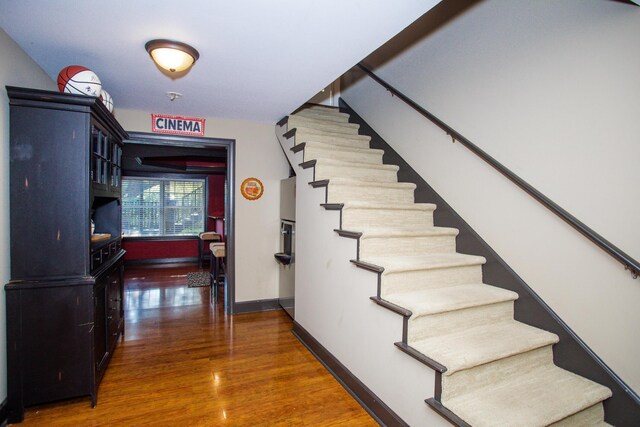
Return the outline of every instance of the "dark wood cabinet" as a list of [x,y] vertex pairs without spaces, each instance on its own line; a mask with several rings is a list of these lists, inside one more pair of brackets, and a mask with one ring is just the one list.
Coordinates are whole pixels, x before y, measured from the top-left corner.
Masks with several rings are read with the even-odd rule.
[[[10,422],[22,421],[24,407],[73,397],[90,396],[93,406],[97,401],[98,386],[124,328],[123,287],[123,251],[121,247],[121,163],[122,141],[128,135],[97,98],[7,86],[10,104],[11,280],[6,286],[8,382],[7,408]],[[91,231],[92,220],[95,225],[95,236]]]

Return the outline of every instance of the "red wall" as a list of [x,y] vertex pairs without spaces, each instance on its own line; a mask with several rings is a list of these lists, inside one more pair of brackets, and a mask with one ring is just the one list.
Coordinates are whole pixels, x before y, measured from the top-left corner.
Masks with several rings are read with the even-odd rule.
[[[209,175],[208,178],[209,191],[208,208],[208,214],[211,216],[224,217],[224,193],[225,175]],[[207,219],[207,229],[221,234],[223,241],[224,239],[224,222],[220,220]]]
[[126,238],[122,245],[126,251],[125,260],[157,259],[170,258],[198,257],[198,239],[184,240],[161,240],[145,241],[127,240]]
[[[125,260],[160,259],[173,258],[198,257],[198,239],[172,240],[151,240],[145,241],[130,239],[124,239],[122,248],[126,250]],[[207,179],[209,192],[207,205],[208,215],[224,217],[224,185],[225,179],[224,175],[209,175]],[[207,218],[207,230],[214,230],[222,234],[221,225],[221,220],[217,227],[213,220]]]
[[224,216],[224,193],[225,175],[209,175],[208,178],[209,198],[208,199],[208,214],[212,216]]

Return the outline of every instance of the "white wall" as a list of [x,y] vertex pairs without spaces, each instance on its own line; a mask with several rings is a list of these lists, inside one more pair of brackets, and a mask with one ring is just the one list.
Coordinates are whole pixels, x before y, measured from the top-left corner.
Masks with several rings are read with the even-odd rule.
[[[524,1],[486,0],[425,37],[374,71],[419,103],[635,259],[640,259],[640,118],[640,54],[640,8],[622,3],[602,0]],[[640,321],[640,279],[634,280],[622,266],[460,145],[451,143],[451,139],[367,77],[353,84],[354,73],[342,84],[342,97],[425,178],[605,362],[634,389],[640,392],[640,340],[635,338]]]
[[9,108],[5,85],[20,86],[51,90],[57,90],[56,85],[33,60],[24,53],[21,48],[0,28],[0,99],[0,284],[3,288],[0,292],[0,402],[7,396],[6,385],[6,318],[4,285],[10,280],[10,222],[9,189]]
[[[279,180],[288,177],[289,167],[275,136],[273,123],[263,123],[213,118],[206,118],[205,137],[227,138],[236,140],[235,201],[235,243],[236,247],[235,260],[235,302],[278,298],[278,266],[274,259],[273,254],[279,251],[279,227],[280,223],[279,200]],[[115,116],[126,131],[151,132],[151,112],[132,110],[118,109],[116,104]],[[243,180],[249,177],[259,178],[265,187],[264,195],[258,200],[248,201],[241,194],[239,187]]]

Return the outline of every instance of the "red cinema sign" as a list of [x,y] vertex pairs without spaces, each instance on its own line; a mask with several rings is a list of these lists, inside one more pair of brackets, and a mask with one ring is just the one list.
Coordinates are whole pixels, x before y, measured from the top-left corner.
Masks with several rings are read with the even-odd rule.
[[191,118],[176,116],[152,114],[152,132],[156,133],[171,134],[194,136],[204,136],[205,120],[204,118]]

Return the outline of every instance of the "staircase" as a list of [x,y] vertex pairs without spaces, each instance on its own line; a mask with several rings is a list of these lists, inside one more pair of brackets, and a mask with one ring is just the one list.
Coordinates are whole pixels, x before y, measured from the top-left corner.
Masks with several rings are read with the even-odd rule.
[[312,187],[325,190],[323,209],[340,212],[338,236],[357,239],[356,258],[351,260],[353,264],[369,272],[372,281],[377,280],[377,295],[370,297],[376,304],[403,317],[402,328],[396,332],[401,341],[394,343],[397,348],[436,372],[435,393],[430,384],[424,384],[424,396],[407,395],[402,398],[421,400],[433,394],[426,402],[433,409],[456,425],[491,426],[606,426],[602,402],[612,395],[609,389],[556,366],[553,361],[553,345],[558,342],[558,335],[514,321],[514,301],[519,298],[517,293],[483,283],[482,270],[485,258],[456,252],[457,229],[433,226],[434,204],[414,202],[415,184],[397,182],[398,166],[382,164],[383,151],[369,148],[370,137],[358,134],[359,126],[349,122],[349,116],[329,107],[313,106],[302,110],[280,122],[283,137],[293,141],[292,152],[302,154],[301,168],[313,170]]

